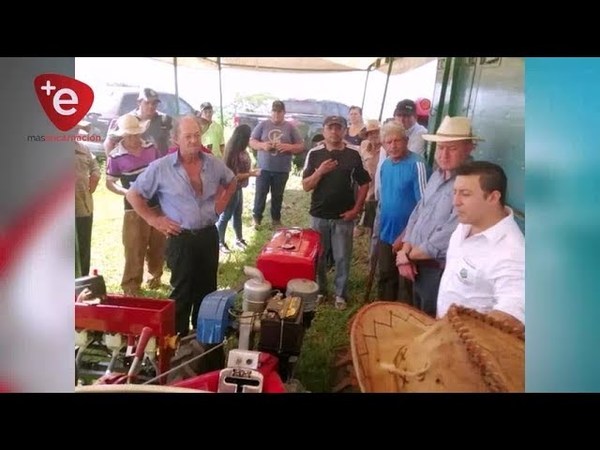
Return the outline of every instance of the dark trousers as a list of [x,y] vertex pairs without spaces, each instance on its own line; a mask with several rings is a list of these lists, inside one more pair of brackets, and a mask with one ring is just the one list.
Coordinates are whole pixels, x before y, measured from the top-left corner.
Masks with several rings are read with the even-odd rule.
[[80,259],[81,275],[86,277],[89,273],[90,269],[91,245],[92,228],[93,220],[93,215],[85,217],[76,217],[76,229]]
[[289,173],[285,172],[277,172],[262,170],[260,176],[256,178],[256,184],[255,199],[253,211],[253,217],[258,220],[262,220],[265,207],[267,194],[271,191],[271,217],[273,221],[281,221],[281,210],[286,183],[289,177]]
[[378,265],[379,269],[378,292],[378,301],[399,301],[403,303],[412,304],[412,282],[399,274],[396,264],[396,255],[392,250],[392,245],[380,240],[378,248]]
[[417,267],[418,273],[415,278],[413,286],[413,306],[423,311],[432,317],[436,318],[437,308],[437,300],[440,283],[443,272],[442,267],[436,267],[423,263],[417,263]]
[[190,311],[192,328],[196,330],[198,313],[201,302],[207,294],[217,290],[217,275],[219,251],[218,231],[214,225],[203,229],[193,234],[189,233],[183,233],[177,236],[170,237],[167,241],[166,261],[171,273],[170,283],[172,287],[170,298],[175,301],[176,330],[181,336],[185,336],[189,333]]

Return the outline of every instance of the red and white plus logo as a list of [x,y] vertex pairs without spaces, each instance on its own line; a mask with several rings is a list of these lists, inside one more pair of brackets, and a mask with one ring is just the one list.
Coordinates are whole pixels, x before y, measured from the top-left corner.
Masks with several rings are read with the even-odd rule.
[[73,78],[58,74],[41,74],[36,77],[34,81],[35,92],[47,116],[58,129],[64,132],[70,130],[83,119],[91,107],[94,99],[94,94],[92,88],[86,84]]

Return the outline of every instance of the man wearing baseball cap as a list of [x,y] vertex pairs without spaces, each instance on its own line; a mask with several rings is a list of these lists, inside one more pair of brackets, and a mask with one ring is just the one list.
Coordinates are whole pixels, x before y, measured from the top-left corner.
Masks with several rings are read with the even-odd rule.
[[[310,209],[311,227],[320,233],[322,250],[318,265],[318,281],[320,294],[327,296],[327,256],[331,251],[335,265],[335,309],[344,310],[347,305],[347,289],[352,253],[354,221],[362,212],[371,179],[364,167],[358,150],[345,144],[344,139],[347,127],[346,120],[340,116],[329,116],[324,119],[323,128],[324,142],[310,150],[307,155],[303,172],[303,189],[307,192],[312,191]],[[359,186],[355,197],[354,184]]]
[[253,129],[250,141],[250,146],[257,151],[258,166],[262,171],[256,180],[256,188],[253,212],[253,220],[255,228],[258,228],[261,224],[265,208],[267,195],[271,192],[271,215],[272,225],[274,229],[281,226],[281,210],[285,188],[291,168],[292,155],[304,152],[304,142],[296,127],[289,122],[285,120],[285,104],[281,101],[277,100],[272,103],[270,119],[261,122]]
[[413,152],[425,158],[426,142],[421,136],[429,130],[417,122],[417,105],[413,100],[405,99],[397,103],[394,113],[394,118],[395,122],[401,125],[405,128],[408,139],[408,149]]
[[[172,125],[172,117],[158,111],[157,108],[161,101],[157,92],[153,89],[146,87],[140,90],[137,102],[139,107],[126,114],[135,116],[142,122],[148,121],[146,131],[141,135],[142,139],[151,143],[158,149],[160,157],[168,153],[169,136]],[[122,139],[118,132],[118,119],[111,122],[104,144],[107,157],[115,147]]]
[[217,157],[222,159],[224,154],[224,136],[223,127],[218,122],[212,121],[214,111],[211,102],[203,102],[200,107],[200,117],[208,122],[208,127],[202,135],[202,144],[206,147],[211,150],[212,154]]

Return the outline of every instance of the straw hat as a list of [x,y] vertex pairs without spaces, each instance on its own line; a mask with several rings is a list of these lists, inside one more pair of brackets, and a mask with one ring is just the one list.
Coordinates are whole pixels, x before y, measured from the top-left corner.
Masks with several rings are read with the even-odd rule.
[[351,329],[351,346],[353,362],[361,392],[524,392],[524,332],[513,329],[504,323],[471,309],[452,305],[444,319],[436,320],[416,309],[404,304],[395,302],[377,302],[364,307],[358,312]]
[[379,120],[371,119],[367,121],[365,126],[360,132],[360,137],[365,140],[369,132],[376,131],[380,131],[381,127]]
[[485,140],[472,134],[471,123],[470,119],[468,117],[460,116],[453,117],[445,116],[436,133],[437,134],[423,134],[422,138],[427,141],[440,142],[445,142],[463,140],[469,139],[481,141]]
[[140,121],[135,115],[127,114],[120,117],[117,121],[117,130],[114,134],[118,136],[133,135],[138,135],[143,133],[146,131],[149,121]]

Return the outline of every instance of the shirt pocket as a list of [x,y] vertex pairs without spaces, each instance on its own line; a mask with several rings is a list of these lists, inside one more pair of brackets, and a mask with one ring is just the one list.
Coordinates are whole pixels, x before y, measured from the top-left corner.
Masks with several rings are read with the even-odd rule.
[[481,269],[476,261],[470,258],[462,257],[459,262],[455,276],[460,283],[466,286],[474,286],[480,278],[481,274]]

